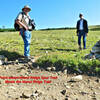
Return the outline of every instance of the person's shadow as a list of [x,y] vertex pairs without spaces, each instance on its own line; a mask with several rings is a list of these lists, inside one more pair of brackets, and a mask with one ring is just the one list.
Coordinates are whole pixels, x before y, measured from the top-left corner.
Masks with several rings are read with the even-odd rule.
[[6,50],[0,50],[0,55],[1,55],[5,56],[8,60],[9,61],[13,61],[23,56],[16,52],[10,52]]
[[[76,49],[61,49],[55,48],[55,50],[59,51],[63,51],[72,52],[70,51],[74,52],[78,52],[77,51]],[[48,48],[44,49],[46,48],[42,48],[39,50],[45,50],[50,51],[48,50],[52,51],[52,48]]]

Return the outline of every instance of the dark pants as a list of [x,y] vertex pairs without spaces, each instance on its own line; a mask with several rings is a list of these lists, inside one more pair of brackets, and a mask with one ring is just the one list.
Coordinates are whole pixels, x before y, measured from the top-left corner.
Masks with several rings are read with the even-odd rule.
[[81,46],[81,37],[83,37],[83,45],[85,49],[86,47],[86,33],[82,30],[83,31],[79,31],[78,40],[78,45]]

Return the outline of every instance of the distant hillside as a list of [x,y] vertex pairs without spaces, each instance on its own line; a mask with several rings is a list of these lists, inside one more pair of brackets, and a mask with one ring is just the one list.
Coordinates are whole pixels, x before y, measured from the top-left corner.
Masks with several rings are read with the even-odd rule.
[[75,27],[63,27],[61,28],[52,28],[40,29],[38,30],[62,30],[69,29],[67,30],[75,29]]
[[89,29],[92,31],[100,31],[100,25],[93,25],[89,26]]
[[16,30],[14,28],[10,28],[2,29],[0,27],[0,32],[14,32]]
[[[77,29],[74,27],[63,27],[61,28],[52,28],[40,29],[38,30],[68,30]],[[91,25],[90,27],[89,25],[89,30],[94,31],[100,31],[100,25]]]
[[[49,30],[72,30],[77,28],[74,27],[63,27],[59,28],[51,28],[41,29],[37,29],[42,31]],[[94,31],[100,31],[100,25],[91,25],[90,27],[89,25],[89,30]],[[0,28],[0,32],[12,32],[17,31],[13,28],[8,28],[4,29]]]

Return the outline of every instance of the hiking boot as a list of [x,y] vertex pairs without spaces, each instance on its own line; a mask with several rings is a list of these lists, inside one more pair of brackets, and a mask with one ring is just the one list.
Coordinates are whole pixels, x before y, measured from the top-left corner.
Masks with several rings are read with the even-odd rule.
[[79,46],[79,50],[82,50],[81,46]]
[[28,61],[32,61],[31,60],[30,56],[24,56],[24,59]]
[[82,49],[86,49],[88,48],[84,48]]
[[25,58],[24,56],[25,60],[29,61],[34,62],[34,57],[30,56],[25,56]]

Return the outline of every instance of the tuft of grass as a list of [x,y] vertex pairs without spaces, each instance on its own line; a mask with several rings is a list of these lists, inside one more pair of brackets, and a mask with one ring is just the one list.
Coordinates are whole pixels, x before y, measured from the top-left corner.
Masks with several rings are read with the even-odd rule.
[[100,61],[98,60],[88,60],[78,59],[77,57],[75,58],[68,57],[64,55],[47,55],[49,56],[44,56],[38,59],[37,64],[42,68],[52,67],[52,66],[56,67],[56,71],[63,71],[63,69],[67,69],[69,73],[76,73],[74,72],[79,73],[80,70],[83,74],[92,74],[90,75],[99,73],[100,75]]

